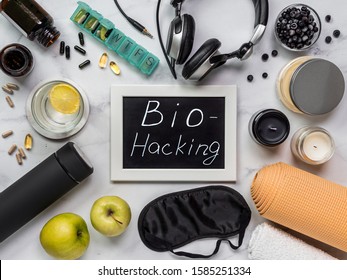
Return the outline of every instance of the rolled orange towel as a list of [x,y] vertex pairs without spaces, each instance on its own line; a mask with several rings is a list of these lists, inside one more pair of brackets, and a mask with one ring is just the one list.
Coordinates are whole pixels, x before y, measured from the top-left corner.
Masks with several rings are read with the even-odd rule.
[[347,187],[342,186],[307,172],[281,162],[263,168],[257,173],[253,181],[251,189],[251,195],[259,213],[265,218],[301,233],[320,241],[347,252]]

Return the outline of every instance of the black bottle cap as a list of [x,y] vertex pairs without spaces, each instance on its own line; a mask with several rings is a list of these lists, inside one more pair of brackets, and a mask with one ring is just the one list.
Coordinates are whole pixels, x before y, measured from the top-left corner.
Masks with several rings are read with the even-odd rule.
[[66,144],[55,153],[57,159],[60,164],[70,177],[77,182],[81,182],[86,178],[93,173],[93,168],[87,159],[78,147],[72,142],[69,142]]

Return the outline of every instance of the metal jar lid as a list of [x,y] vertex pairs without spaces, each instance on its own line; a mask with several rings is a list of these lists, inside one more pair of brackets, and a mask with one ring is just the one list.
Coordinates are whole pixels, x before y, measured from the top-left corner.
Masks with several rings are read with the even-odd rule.
[[325,114],[331,111],[339,104],[343,97],[345,89],[345,83],[343,75],[340,69],[336,65],[329,61],[322,59],[312,59],[307,61],[297,68],[292,77],[290,87],[290,93],[292,101],[299,110],[308,115],[320,115]]

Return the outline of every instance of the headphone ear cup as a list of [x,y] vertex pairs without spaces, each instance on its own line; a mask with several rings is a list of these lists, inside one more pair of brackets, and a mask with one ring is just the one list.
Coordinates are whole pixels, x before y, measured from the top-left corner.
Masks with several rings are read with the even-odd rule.
[[[197,51],[187,62],[184,66],[182,72],[182,76],[186,79],[188,79],[192,77],[192,76],[201,66],[205,64],[210,57],[212,55],[220,48],[221,44],[220,40],[214,39],[208,39]],[[211,71],[212,66],[210,66],[207,70],[202,72],[204,72],[197,80],[201,79]]]
[[190,15],[185,13],[182,17],[183,28],[182,33],[182,38],[180,47],[179,54],[176,61],[177,64],[183,64],[188,58],[191,52],[193,45],[195,33],[195,23],[194,18]]
[[176,60],[176,64],[183,64],[187,59],[192,49],[193,45],[194,38],[195,32],[195,22],[192,16],[185,13],[182,17],[180,16],[175,17],[170,24],[167,40],[166,49],[167,55]]

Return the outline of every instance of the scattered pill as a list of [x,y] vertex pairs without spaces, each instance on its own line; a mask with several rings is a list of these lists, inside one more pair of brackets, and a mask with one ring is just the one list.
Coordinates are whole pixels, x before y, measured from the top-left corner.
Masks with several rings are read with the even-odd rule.
[[252,82],[254,78],[253,75],[248,75],[247,78],[248,81],[251,82]]
[[336,38],[338,38],[340,36],[341,32],[338,30],[334,30],[333,32],[333,36]]
[[33,145],[33,139],[31,135],[32,134],[28,134],[25,136],[24,145],[25,149],[27,150],[31,150]]
[[66,59],[70,59],[70,48],[71,47],[67,46],[65,48],[65,55]]
[[278,55],[278,51],[277,50],[273,50],[271,53],[273,57],[276,57]]
[[99,67],[103,69],[106,67],[108,59],[108,55],[107,53],[103,53],[99,60]]
[[84,34],[81,32],[78,33],[79,41],[81,46],[84,46],[85,42],[84,41]]
[[22,165],[23,161],[22,160],[21,154],[20,156],[19,152],[16,153],[16,158],[19,165]]
[[265,80],[268,76],[268,73],[264,72],[262,75],[262,76]]
[[13,90],[19,90],[19,86],[16,84],[12,83],[8,83],[7,82],[6,87]]
[[12,130],[8,130],[4,132],[3,131],[2,136],[4,138],[6,138],[13,134],[13,131]]
[[327,44],[330,44],[332,40],[332,37],[330,36],[326,36],[325,41]]
[[326,22],[330,22],[331,20],[331,15],[326,15],[325,18]]
[[84,55],[86,54],[86,51],[82,48],[76,45],[74,47],[75,50]]
[[14,104],[11,98],[9,97],[11,96],[6,96],[6,100],[9,106],[12,108],[14,107]]
[[119,66],[115,63],[117,62],[111,61],[110,63],[110,67],[113,73],[116,73],[114,74],[119,75],[120,73],[121,72]]
[[5,92],[9,94],[13,94],[13,90],[7,86],[2,86],[2,90]]
[[24,148],[19,148],[18,151],[22,159],[26,159],[26,155],[23,149]]
[[262,56],[262,60],[265,61],[267,61],[269,57],[270,56],[266,53],[265,52]]
[[90,60],[85,60],[85,61],[80,64],[79,63],[79,68],[82,69],[86,67],[86,66],[90,64]]
[[14,144],[9,148],[8,153],[10,155],[12,155],[15,150],[17,149],[17,145],[15,144]]
[[66,42],[62,41],[60,43],[60,55],[64,55],[65,49],[65,43]]

